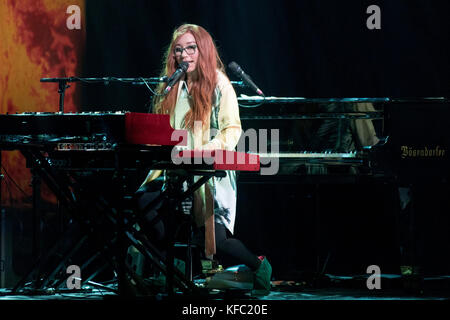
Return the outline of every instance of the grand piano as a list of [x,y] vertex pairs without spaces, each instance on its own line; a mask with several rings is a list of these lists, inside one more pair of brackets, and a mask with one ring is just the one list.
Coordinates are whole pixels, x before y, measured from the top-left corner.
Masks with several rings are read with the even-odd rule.
[[[268,129],[268,138],[272,129],[279,130],[279,144],[266,150],[247,150],[260,154],[261,168],[269,165],[267,160],[276,159],[280,162],[277,175],[259,175],[249,172],[240,172],[238,189],[242,195],[238,210],[242,216],[237,232],[248,244],[281,261],[275,268],[293,278],[292,269],[314,269],[317,275],[322,275],[328,271],[340,274],[364,272],[364,267],[375,262],[386,272],[398,273],[400,265],[421,265],[429,270],[446,267],[440,258],[448,248],[448,235],[448,196],[450,134],[447,129],[449,123],[450,109],[449,99],[445,97],[413,98],[321,98],[239,97],[242,128]],[[250,228],[264,231],[256,240],[245,232]],[[290,254],[278,253],[281,246]]]

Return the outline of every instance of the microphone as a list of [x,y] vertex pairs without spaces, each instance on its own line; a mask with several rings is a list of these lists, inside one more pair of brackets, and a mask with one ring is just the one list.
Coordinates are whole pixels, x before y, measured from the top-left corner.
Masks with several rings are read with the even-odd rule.
[[187,70],[189,66],[189,63],[187,62],[181,62],[176,70],[168,80],[167,79],[168,84],[164,91],[164,95],[165,94],[169,93],[172,88],[180,79],[185,73]]
[[240,77],[243,82],[254,90],[258,95],[263,96],[265,95],[263,93],[256,85],[247,74],[245,74],[241,67],[235,62],[233,60],[228,66],[233,72],[233,73],[239,77]]

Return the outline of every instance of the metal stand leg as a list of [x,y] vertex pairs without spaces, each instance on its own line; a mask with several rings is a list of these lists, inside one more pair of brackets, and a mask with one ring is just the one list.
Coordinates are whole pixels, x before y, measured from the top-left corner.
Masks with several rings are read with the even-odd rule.
[[41,223],[42,219],[40,207],[41,189],[41,178],[35,169],[31,169],[32,175],[32,185],[33,213],[32,221],[33,229],[33,243],[32,256],[35,261],[39,258],[41,249]]

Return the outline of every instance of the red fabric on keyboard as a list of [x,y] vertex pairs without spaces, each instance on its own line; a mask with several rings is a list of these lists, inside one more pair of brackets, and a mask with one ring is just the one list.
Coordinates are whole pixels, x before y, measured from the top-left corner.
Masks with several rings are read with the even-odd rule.
[[168,145],[174,145],[187,146],[187,130],[176,130],[171,127],[170,122],[170,115],[165,115],[145,113],[137,113],[129,112],[125,114],[125,135],[127,143],[134,144]]

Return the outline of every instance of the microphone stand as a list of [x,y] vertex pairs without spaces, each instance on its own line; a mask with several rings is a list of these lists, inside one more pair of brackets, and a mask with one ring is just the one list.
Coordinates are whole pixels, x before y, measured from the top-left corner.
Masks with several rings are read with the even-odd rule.
[[60,96],[59,99],[59,111],[60,113],[64,113],[64,104],[65,90],[69,88],[70,86],[71,85],[67,85],[67,80],[61,79],[57,82],[59,82],[58,88],[58,92]]
[[91,78],[69,77],[62,78],[41,78],[40,82],[58,82],[59,106],[59,112],[64,114],[64,105],[65,91],[71,86],[66,83],[73,82],[98,83],[103,82],[106,86],[111,82],[122,82],[136,84],[140,84],[145,82],[155,84],[164,81],[165,79],[164,77],[160,78],[117,78],[113,77]]
[[[118,82],[129,83],[133,85],[143,85],[147,83],[153,84],[157,84],[161,82],[167,82],[168,77],[164,76],[165,77],[137,78],[119,78],[113,77],[91,78],[70,77],[58,78],[41,78],[40,82],[58,82],[59,104],[59,112],[64,113],[64,105],[65,91],[71,86],[66,83],[73,82],[98,83],[103,82],[106,86],[111,82]],[[241,87],[247,86],[241,81],[230,81],[233,85]]]

